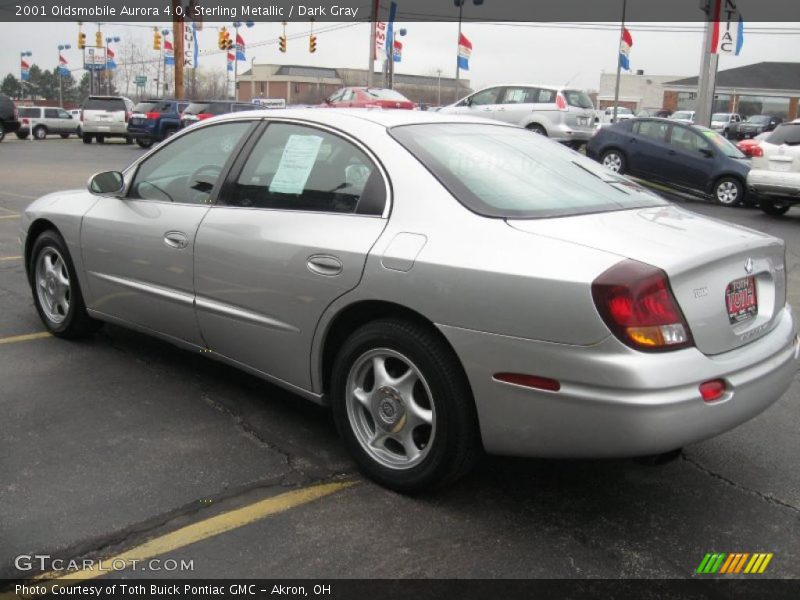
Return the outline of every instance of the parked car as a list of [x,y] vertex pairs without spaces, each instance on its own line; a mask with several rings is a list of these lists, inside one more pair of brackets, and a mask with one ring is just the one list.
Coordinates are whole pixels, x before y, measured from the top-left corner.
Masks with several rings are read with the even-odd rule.
[[90,335],[104,320],[131,327],[256,374],[312,401],[330,406],[342,439],[364,472],[384,485],[406,492],[451,482],[471,468],[481,451],[522,456],[605,457],[662,454],[717,435],[756,416],[777,400],[795,379],[800,341],[786,294],[785,244],[779,239],[681,209],[635,183],[552,141],[504,123],[418,111],[310,110],[230,114],[189,127],[144,155],[125,171],[94,175],[87,190],[49,194],[26,207],[19,229],[34,302],[46,329],[62,339]]
[[368,108],[401,109],[411,110],[416,108],[415,104],[399,92],[389,89],[366,87],[346,87],[339,90],[327,98],[321,106],[335,108]]
[[693,124],[695,121],[695,111],[680,110],[673,113],[668,117],[669,119],[688,124]]
[[78,130],[81,122],[75,120],[72,115],[62,108],[50,107],[20,107],[18,111],[21,125],[16,134],[18,138],[23,139],[27,137],[32,133],[34,138],[40,140],[44,139],[49,135],[58,135],[65,139],[72,135],[78,135]]
[[748,187],[759,196],[759,206],[766,213],[772,215],[784,215],[792,205],[800,204],[800,118],[790,122],[779,125],[753,151],[753,167],[747,178]]
[[78,123],[77,135],[82,138],[82,117],[80,109],[73,109],[68,111],[74,120],[75,119]]
[[0,142],[3,141],[7,133],[14,133],[19,129],[20,125],[17,109],[12,99],[5,95],[0,94]]
[[736,140],[753,138],[765,132],[773,131],[784,120],[778,117],[767,115],[751,115],[745,120],[730,126],[728,138]]
[[711,129],[720,133],[727,138],[729,135],[731,128],[742,121],[741,116],[737,113],[713,113],[711,119]]
[[192,102],[181,112],[181,128],[183,128],[212,117],[228,113],[248,111],[262,109],[259,105],[252,103],[237,102],[228,100],[211,100],[209,101]]
[[127,132],[128,121],[134,104],[129,98],[118,96],[89,96],[84,103],[82,109],[82,141],[89,145],[93,139],[102,144],[106,138],[116,137],[125,139],[126,143],[132,143],[133,139]]
[[644,108],[639,110],[636,114],[637,117],[647,117],[668,118],[672,114],[671,110],[663,108]]
[[178,131],[181,127],[181,113],[190,105],[190,101],[181,101],[166,99],[152,99],[139,102],[134,108],[128,122],[128,132],[142,148],[149,148],[155,142],[159,142]]
[[750,165],[745,155],[718,133],[705,127],[690,125],[667,119],[640,119],[636,118],[601,129],[590,141],[587,147],[587,155],[600,162],[610,170],[617,173],[627,173],[658,182],[711,195],[717,203],[727,206],[732,206],[744,201],[746,189],[745,184]]
[[554,86],[547,86],[527,84],[512,84],[495,86],[483,89],[468,96],[454,104],[441,108],[439,112],[443,114],[457,114],[486,117],[524,127],[533,132],[547,136],[557,141],[577,145],[585,143],[593,134],[595,123],[594,107],[590,99],[583,91]]
[[753,157],[752,156],[756,146],[770,135],[770,132],[764,132],[753,138],[749,138],[741,140],[735,144],[740,151],[747,156]]
[[[612,106],[598,112],[598,117],[597,122],[604,124],[609,124],[615,122],[614,117],[614,107]],[[620,121],[634,118],[633,112],[630,108],[622,106],[617,106],[617,120]]]

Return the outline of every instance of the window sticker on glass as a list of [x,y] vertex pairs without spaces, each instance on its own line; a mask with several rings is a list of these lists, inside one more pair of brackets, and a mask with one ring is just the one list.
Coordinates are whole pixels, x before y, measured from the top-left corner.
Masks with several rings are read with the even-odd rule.
[[288,140],[284,149],[278,169],[269,187],[269,191],[273,193],[298,194],[302,193],[318,155],[323,138],[315,135],[291,135]]

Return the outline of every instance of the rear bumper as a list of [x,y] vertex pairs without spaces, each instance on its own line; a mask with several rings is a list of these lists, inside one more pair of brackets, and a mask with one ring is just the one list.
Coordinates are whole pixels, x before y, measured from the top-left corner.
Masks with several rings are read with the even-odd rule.
[[585,128],[572,128],[566,125],[559,125],[552,128],[548,132],[550,138],[556,141],[563,142],[575,141],[582,142],[586,142],[591,138],[595,131],[593,127]]
[[82,128],[83,133],[92,134],[102,134],[108,136],[128,136],[128,132],[127,123],[110,123],[88,122],[84,122]]
[[6,134],[14,133],[18,131],[21,126],[21,122],[17,121],[7,121],[2,123],[3,128]]
[[747,181],[747,185],[750,190],[761,196],[779,197],[800,199],[800,173],[796,172],[787,172],[773,171],[761,169],[753,169],[748,174]]
[[[705,356],[694,348],[664,354],[646,354],[629,349],[611,337],[594,346],[580,347],[526,340],[443,326],[439,326],[462,360],[475,397],[484,447],[489,453],[524,456],[559,457],[623,457],[661,453],[716,436],[751,419],[773,404],[791,384],[797,370],[800,343],[789,307],[785,308],[777,326],[769,334],[745,346],[718,356]],[[516,372],[558,379],[562,388],[556,393],[494,381],[493,375],[499,372]],[[698,392],[699,383],[720,377],[726,381],[729,391],[717,402],[705,403]]]

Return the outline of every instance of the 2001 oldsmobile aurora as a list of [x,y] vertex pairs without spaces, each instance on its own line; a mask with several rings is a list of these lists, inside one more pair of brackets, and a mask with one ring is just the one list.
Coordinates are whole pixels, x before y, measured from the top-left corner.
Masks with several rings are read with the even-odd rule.
[[795,373],[800,345],[786,296],[783,241],[683,211],[628,180],[542,136],[497,122],[407,111],[295,111],[236,113],[191,128],[151,151],[125,171],[98,174],[88,189],[47,195],[28,206],[22,223],[25,258],[35,304],[48,330],[67,339],[91,333],[103,320],[130,326],[242,368],[319,403],[330,403],[341,436],[364,472],[394,489],[411,490],[451,481],[468,470],[482,448],[491,453],[559,457],[603,457],[659,454],[719,434],[761,413],[785,392]]

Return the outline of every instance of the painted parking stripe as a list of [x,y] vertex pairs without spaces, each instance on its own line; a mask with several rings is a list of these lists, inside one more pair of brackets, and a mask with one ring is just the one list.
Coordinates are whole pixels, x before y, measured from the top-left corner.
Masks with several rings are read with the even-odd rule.
[[0,211],[10,214],[16,214],[14,210],[8,208],[3,206],[0,206]]
[[24,257],[20,256],[7,256],[5,257],[0,257],[0,261],[11,261],[20,260]]
[[45,339],[53,336],[48,332],[39,332],[37,333],[27,334],[15,336],[0,338],[0,345],[7,344],[11,344],[19,342],[32,341],[34,340]]
[[21,216],[18,214],[11,214],[9,215],[0,215],[0,220],[6,220],[17,219]]
[[56,580],[60,583],[68,580],[83,581],[109,574],[108,565],[124,564],[118,561],[143,561],[155,557],[245,526],[252,523],[343,490],[358,482],[352,481],[344,481],[317,485],[280,494],[234,510],[197,522],[151,540],[115,556],[103,559],[103,571],[96,562],[93,567],[64,574],[57,572],[50,572],[39,575],[33,580]]
[[5,191],[6,190],[0,190],[0,194],[1,194],[13,197],[25,199],[34,199],[37,197],[28,195]]

